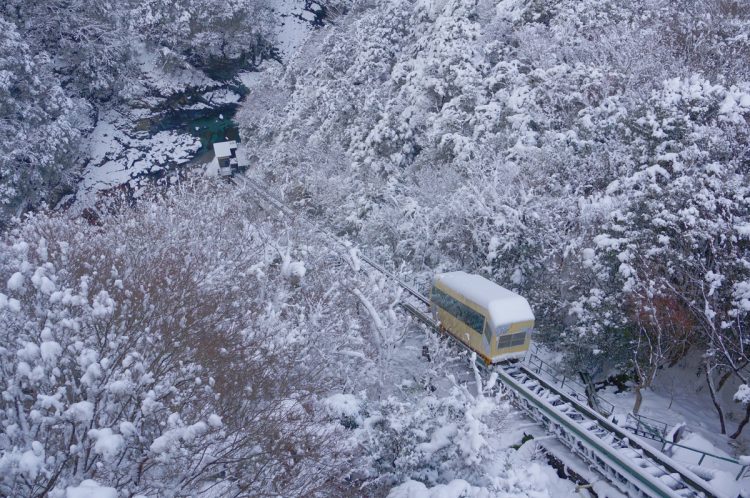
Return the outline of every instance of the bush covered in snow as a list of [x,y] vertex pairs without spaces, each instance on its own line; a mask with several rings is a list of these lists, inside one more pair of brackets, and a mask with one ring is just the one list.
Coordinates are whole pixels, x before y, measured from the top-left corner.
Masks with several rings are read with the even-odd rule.
[[[430,364],[413,346],[403,348],[407,323],[395,314],[398,293],[379,276],[361,269],[354,249],[341,249],[338,265],[331,265],[332,250],[313,228],[274,212],[266,214],[246,191],[207,183],[169,192],[160,197],[145,195],[134,209],[122,205],[96,223],[39,214],[14,227],[0,244],[0,467],[0,495],[74,497],[121,495],[188,496],[329,496],[333,495],[384,496],[394,486],[415,479],[433,487],[459,478],[483,491],[497,485],[499,463],[510,450],[495,443],[509,407],[491,378],[485,386],[476,374],[472,382],[484,387],[477,393],[467,380],[457,381],[437,349]],[[392,386],[425,374],[433,380],[402,391]],[[449,387],[436,392],[430,383],[442,378]],[[406,361],[407,371],[393,367]]]
[[58,217],[36,216],[11,231],[0,246],[0,382],[2,389],[0,404],[0,495],[31,496],[42,494],[79,496],[92,480],[129,495],[192,496],[201,491],[261,495],[307,496],[317,488],[333,489],[342,464],[335,428],[317,402],[336,380],[323,354],[347,331],[345,318],[334,317],[341,294],[329,293],[328,273],[310,271],[301,286],[289,284],[282,254],[314,263],[316,248],[291,246],[297,229],[253,214],[239,196],[207,186],[196,193],[185,192],[107,217],[100,226]]
[[494,382],[480,389],[480,393],[474,393],[465,385],[458,384],[451,376],[453,386],[447,393],[431,395],[427,393],[409,398],[399,398],[392,396],[378,402],[372,400],[356,416],[355,437],[364,448],[366,457],[359,465],[355,477],[362,482],[362,488],[376,495],[408,480],[416,480],[429,485],[443,484],[458,478],[480,485],[487,485],[487,466],[498,458],[499,450],[491,443],[493,432],[502,431],[504,418],[510,409],[507,402],[494,388]]

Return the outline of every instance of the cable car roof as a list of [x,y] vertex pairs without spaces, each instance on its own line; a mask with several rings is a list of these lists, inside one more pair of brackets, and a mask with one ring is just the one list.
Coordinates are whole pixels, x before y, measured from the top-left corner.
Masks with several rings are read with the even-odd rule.
[[466,299],[487,310],[494,327],[502,325],[535,320],[534,315],[526,299],[518,294],[494,283],[481,276],[460,271],[437,274],[434,281],[440,282],[441,286],[461,295]]

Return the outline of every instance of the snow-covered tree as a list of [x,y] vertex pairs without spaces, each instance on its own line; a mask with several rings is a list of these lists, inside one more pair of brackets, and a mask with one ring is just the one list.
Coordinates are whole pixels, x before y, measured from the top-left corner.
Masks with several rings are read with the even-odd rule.
[[245,58],[252,60],[264,54],[270,56],[273,33],[269,30],[270,18],[269,3],[265,0],[234,0],[230,1],[202,0],[186,0],[177,2],[160,0],[152,0],[144,2],[130,2],[131,26],[143,39],[160,47],[165,47],[182,56],[192,64],[204,67],[219,66],[227,61]]
[[71,158],[75,159],[78,148],[79,131],[76,122],[81,114],[85,116],[87,105],[83,102],[73,100],[66,96],[54,71],[54,62],[46,52],[35,53],[13,23],[7,22],[0,15],[0,228],[10,216],[18,215],[29,206],[35,206],[45,201],[53,201],[52,189],[70,187],[71,180],[69,171]]
[[238,119],[260,169],[253,172],[292,198],[299,191],[314,214],[397,266],[405,262],[425,285],[434,271],[459,268],[483,273],[528,296],[537,315],[538,338],[564,354],[567,368],[602,376],[614,368],[633,373],[637,386],[648,389],[661,367],[677,361],[690,349],[707,350],[706,367],[717,390],[746,378],[747,270],[747,64],[743,64],[749,12],[740,2],[719,0],[697,4],[675,0],[526,2],[467,0],[440,2],[362,2],[319,34],[293,61],[254,90],[266,104],[250,103]]
[[394,397],[360,408],[366,416],[355,430],[357,441],[366,448],[367,458],[355,476],[363,482],[362,487],[372,494],[409,480],[416,480],[430,486],[448,482],[459,478],[481,485],[487,485],[492,479],[487,475],[502,451],[491,443],[492,434],[500,429],[509,410],[507,402],[496,388],[494,376],[484,383],[475,371],[477,384],[471,388],[458,382],[451,376],[452,386],[447,394],[424,395],[416,392],[409,398],[402,400]]
[[[686,80],[670,80],[654,94],[648,106],[633,124],[637,131],[634,147],[642,165],[636,172],[610,185],[609,193],[621,195],[621,208],[613,212],[607,235],[598,237],[597,242],[603,251],[616,255],[617,275],[636,321],[649,341],[664,341],[663,349],[687,349],[679,344],[694,332],[699,333],[701,345],[706,348],[705,371],[708,386],[717,407],[723,429],[724,421],[716,396],[713,377],[729,372],[744,382],[747,377],[745,334],[748,312],[733,297],[736,287],[748,279],[748,246],[741,231],[750,210],[747,187],[748,175],[743,165],[743,151],[750,129],[746,123],[750,113],[750,95],[743,88],[716,86],[697,76]],[[644,313],[649,316],[647,324],[643,322]]]
[[211,186],[150,202],[145,199],[135,211],[127,209],[103,219],[100,226],[58,217],[35,216],[13,230],[0,248],[3,290],[0,296],[0,374],[3,384],[0,417],[0,492],[10,496],[61,495],[65,489],[91,480],[129,494],[193,496],[197,493],[307,496],[318,488],[330,491],[346,484],[341,479],[344,445],[339,444],[338,425],[329,423],[318,402],[343,381],[334,363],[352,336],[349,325],[357,316],[339,313],[355,301],[348,292],[332,292],[337,273],[324,271],[327,251],[305,235],[298,240],[294,226],[268,218],[238,192]]
[[128,12],[127,3],[114,3],[101,0],[75,0],[71,1],[47,0],[36,2],[25,2],[18,0],[9,0],[0,7],[0,15],[4,15],[9,22],[14,23],[31,50],[32,56],[46,53],[52,61],[52,65],[68,96],[92,99],[112,99],[123,87],[130,69],[129,62],[133,51],[132,40],[128,35]]

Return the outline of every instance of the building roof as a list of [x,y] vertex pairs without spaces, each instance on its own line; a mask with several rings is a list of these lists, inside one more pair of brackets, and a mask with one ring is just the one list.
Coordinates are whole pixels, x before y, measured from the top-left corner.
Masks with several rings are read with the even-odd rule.
[[234,141],[227,141],[225,142],[218,142],[213,144],[215,154],[217,158],[229,157],[232,155],[231,150],[237,148],[237,143]]
[[488,311],[493,328],[514,323],[526,321],[533,321],[535,317],[526,299],[518,294],[500,286],[478,275],[468,273],[461,271],[437,274],[434,282],[440,282],[442,287],[449,289]]

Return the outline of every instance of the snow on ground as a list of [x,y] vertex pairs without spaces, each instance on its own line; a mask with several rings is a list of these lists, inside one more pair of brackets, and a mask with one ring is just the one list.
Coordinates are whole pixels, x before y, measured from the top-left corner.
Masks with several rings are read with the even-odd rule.
[[[664,422],[673,427],[685,423],[685,436],[679,442],[684,448],[667,446],[663,451],[675,460],[688,466],[700,466],[692,470],[698,473],[708,471],[706,479],[710,481],[711,486],[724,495],[734,497],[740,496],[741,490],[750,491],[750,475],[737,482],[736,477],[741,467],[733,463],[709,456],[704,457],[701,463],[702,452],[734,460],[739,458],[721,448],[730,449],[727,437],[719,434],[717,417],[708,400],[704,399],[700,392],[691,392],[687,387],[693,384],[685,382],[670,393],[663,390],[661,392],[649,390],[644,392],[643,402],[639,414]],[[634,396],[632,392],[615,394],[613,388],[609,388],[602,394],[615,405],[616,419],[625,420],[633,405]],[[646,438],[637,438],[642,442],[661,450],[662,444]],[[741,445],[735,451],[743,452]]]
[[[711,470],[708,476],[712,475],[711,484],[715,489],[724,495],[733,497],[740,496],[740,492],[744,490],[750,494],[750,479],[743,479],[737,482],[736,477],[740,468],[737,466],[712,457],[706,456],[699,468]],[[679,444],[709,453],[719,457],[732,458],[729,454],[717,448],[710,442],[698,434],[690,433]],[[694,466],[698,466],[702,455],[681,447],[667,448],[671,455],[677,461]]]
[[77,486],[68,487],[65,494],[66,498],[117,498],[118,494],[116,488],[101,486],[96,481],[88,479],[83,481]]
[[[169,61],[180,59],[165,48],[158,51],[151,50],[143,44],[136,47],[137,59],[141,73],[138,83],[146,87],[161,96],[169,96],[183,91],[189,87],[197,88],[219,86],[219,83],[206,76],[203,72],[183,62],[170,64]],[[136,89],[140,93],[141,89]]]
[[276,11],[281,19],[281,23],[277,31],[277,45],[284,61],[289,60],[302,45],[309,35],[311,31],[311,26],[310,22],[314,20],[314,14],[304,9],[305,5],[305,0],[294,0],[292,1],[282,2],[276,7]]
[[214,157],[206,166],[203,174],[207,177],[219,177],[219,165],[218,160]]
[[83,172],[73,209],[80,209],[94,205],[99,193],[126,184],[136,187],[136,178],[145,174],[158,171],[167,165],[177,165],[187,163],[201,147],[200,140],[190,135],[167,131],[159,132],[151,136],[146,132],[131,131],[132,124],[137,122],[139,110],[126,115],[116,111],[109,111],[101,116],[96,127],[89,138],[91,160]]
[[233,103],[238,103],[242,99],[240,95],[226,88],[221,88],[219,89],[210,91],[203,94],[202,98],[212,105],[214,106]]

